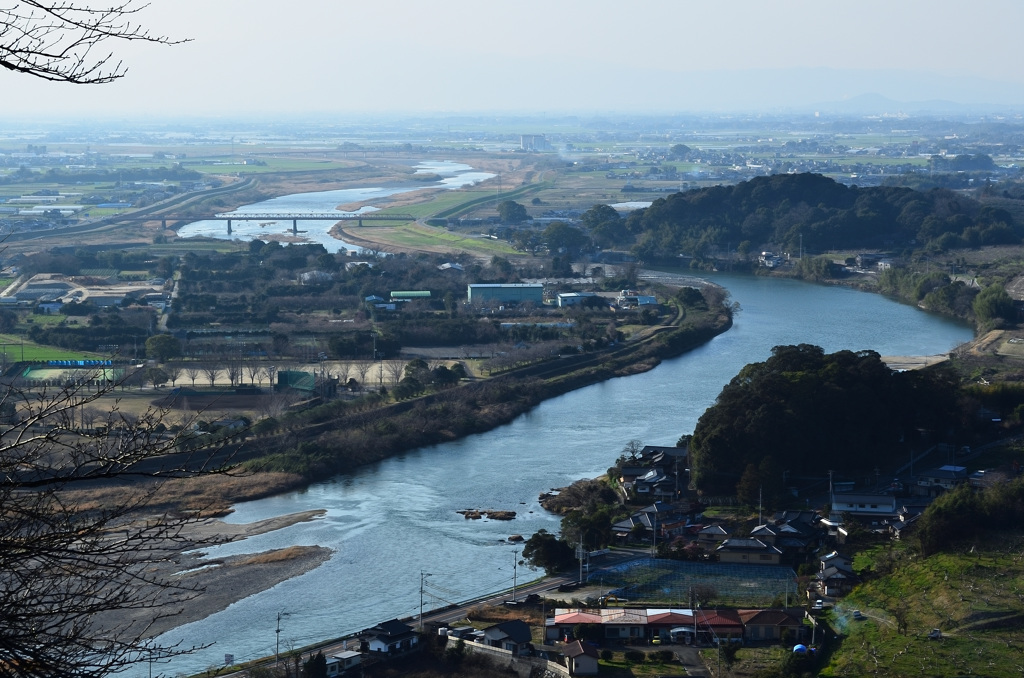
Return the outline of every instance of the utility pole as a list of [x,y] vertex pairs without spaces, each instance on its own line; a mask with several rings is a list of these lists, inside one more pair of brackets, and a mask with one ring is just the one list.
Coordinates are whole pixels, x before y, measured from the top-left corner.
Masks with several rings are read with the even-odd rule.
[[513,554],[513,581],[512,598],[512,602],[515,603],[516,601],[517,574],[517,561],[518,551],[514,549]]
[[656,502],[654,506],[653,519],[652,544],[652,558],[656,558],[657,552],[657,547],[656,543],[657,537],[657,505]]
[[579,561],[579,578],[578,580],[581,585],[583,582],[583,559],[584,553],[583,548],[582,533],[579,538],[580,540],[577,549],[577,557]]
[[279,664],[279,656],[280,634],[281,630],[280,626],[281,616],[281,612],[278,612],[277,617],[276,636],[275,659],[275,663]]
[[432,575],[430,573],[426,573],[421,570],[420,579],[420,594],[419,617],[419,631],[423,632],[423,610],[424,588],[426,578]]

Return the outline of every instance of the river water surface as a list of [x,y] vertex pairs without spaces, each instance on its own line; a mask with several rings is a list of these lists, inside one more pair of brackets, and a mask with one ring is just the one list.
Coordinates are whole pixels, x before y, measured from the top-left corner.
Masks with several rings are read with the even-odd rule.
[[[278,613],[285,613],[281,622],[281,648],[298,647],[372,626],[380,621],[417,613],[421,572],[427,572],[427,609],[512,586],[514,554],[522,548],[506,542],[510,534],[530,535],[539,529],[558,530],[558,520],[540,509],[538,495],[581,478],[599,476],[612,464],[630,438],[654,445],[673,445],[681,434],[691,433],[697,420],[725,385],[746,363],[765,360],[777,344],[813,343],[829,351],[873,349],[884,355],[927,355],[945,352],[972,337],[970,328],[873,294],[772,278],[710,274],[707,278],[726,287],[741,307],[731,330],[686,355],[665,362],[650,372],[589,386],[545,402],[506,426],[452,443],[420,449],[341,477],[325,479],[306,490],[239,505],[229,521],[247,522],[309,509],[326,509],[326,517],[211,550],[212,555],[245,553],[297,544],[330,546],[336,553],[320,568],[238,603],[206,619],[169,632],[160,641],[194,645],[216,642],[212,648],[157,668],[164,675],[196,672],[221,663],[226,652],[243,661],[273,654]],[[517,510],[514,521],[467,521],[455,511],[470,508]],[[519,566],[519,582],[539,575]]]
[[457,189],[484,181],[496,175],[474,170],[470,165],[448,161],[421,162],[414,168],[417,174],[435,174],[441,178],[435,183],[412,183],[408,185],[343,189],[287,195],[240,207],[230,214],[239,218],[232,221],[232,233],[228,235],[226,221],[204,220],[190,223],[177,230],[179,237],[185,238],[201,236],[222,239],[247,241],[282,236],[288,241],[293,238],[305,243],[320,243],[331,253],[347,250],[360,251],[359,247],[331,236],[329,232],[336,222],[324,220],[297,220],[298,236],[292,234],[292,220],[281,221],[263,218],[259,215],[287,213],[292,214],[336,212],[343,216],[373,212],[380,208],[365,206],[354,212],[347,212],[336,209],[339,205],[378,200],[394,195],[430,188]]

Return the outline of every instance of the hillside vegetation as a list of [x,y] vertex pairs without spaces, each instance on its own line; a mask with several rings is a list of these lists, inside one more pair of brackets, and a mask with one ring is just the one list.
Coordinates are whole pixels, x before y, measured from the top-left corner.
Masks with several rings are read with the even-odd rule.
[[627,221],[628,230],[636,236],[635,254],[646,262],[686,254],[698,259],[721,249],[738,248],[744,253],[768,244],[793,253],[800,250],[815,252],[847,248],[919,248],[942,252],[951,248],[1020,243],[1024,231],[1007,210],[982,204],[960,193],[938,188],[924,191],[895,187],[856,188],[817,174],[779,175],[756,178],[730,186],[716,186],[675,194],[655,200],[649,208],[632,213]]
[[[1024,640],[1018,630],[1024,625],[1024,478],[1017,477],[979,491],[966,484],[937,498],[922,514],[910,539],[876,546],[859,554],[854,563],[866,579],[831,615],[830,624],[845,637],[823,675],[910,675],[955,676],[966,675],[1019,676],[1024,664]],[[857,621],[851,614],[857,608],[867,617]]]
[[747,365],[723,389],[713,405],[699,419],[690,442],[692,481],[703,494],[739,494],[741,500],[754,504],[761,490],[765,505],[772,506],[782,491],[783,470],[816,466],[827,449],[828,466],[838,473],[860,472],[908,455],[908,446],[920,442],[921,431],[944,431],[961,419],[956,375],[944,366],[921,371],[892,372],[874,351],[824,353],[819,346],[775,346],[768,361]]

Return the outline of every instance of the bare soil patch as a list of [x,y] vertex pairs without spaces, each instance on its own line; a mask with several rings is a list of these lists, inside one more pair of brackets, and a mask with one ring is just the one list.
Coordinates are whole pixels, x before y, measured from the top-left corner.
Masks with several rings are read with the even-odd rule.
[[[210,559],[201,551],[171,554],[167,560],[151,566],[151,573],[180,587],[201,591],[191,599],[179,589],[168,589],[161,594],[162,608],[154,621],[154,610],[148,609],[126,611],[116,615],[117,623],[148,625],[147,635],[157,636],[181,625],[205,618],[246,597],[263,592],[286,580],[312,570],[328,560],[333,550],[318,546],[295,546],[262,553]],[[323,516],[324,511],[306,511],[248,524],[228,524],[216,519],[206,519],[188,526],[186,535],[197,542],[212,540],[228,542],[279,529]],[[96,621],[103,623],[116,621],[112,614]]]

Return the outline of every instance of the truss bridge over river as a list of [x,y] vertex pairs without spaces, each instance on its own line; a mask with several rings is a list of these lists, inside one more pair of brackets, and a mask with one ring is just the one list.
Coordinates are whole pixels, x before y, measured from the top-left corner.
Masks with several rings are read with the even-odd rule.
[[167,221],[183,220],[192,221],[226,221],[227,234],[232,234],[232,223],[242,221],[268,222],[291,221],[293,234],[299,234],[298,221],[357,221],[360,227],[364,221],[386,221],[405,222],[417,220],[414,216],[407,214],[352,213],[323,211],[325,212],[272,212],[250,213],[228,213],[199,217],[178,217],[174,215],[161,215],[154,218],[161,218],[163,229],[167,229]]

